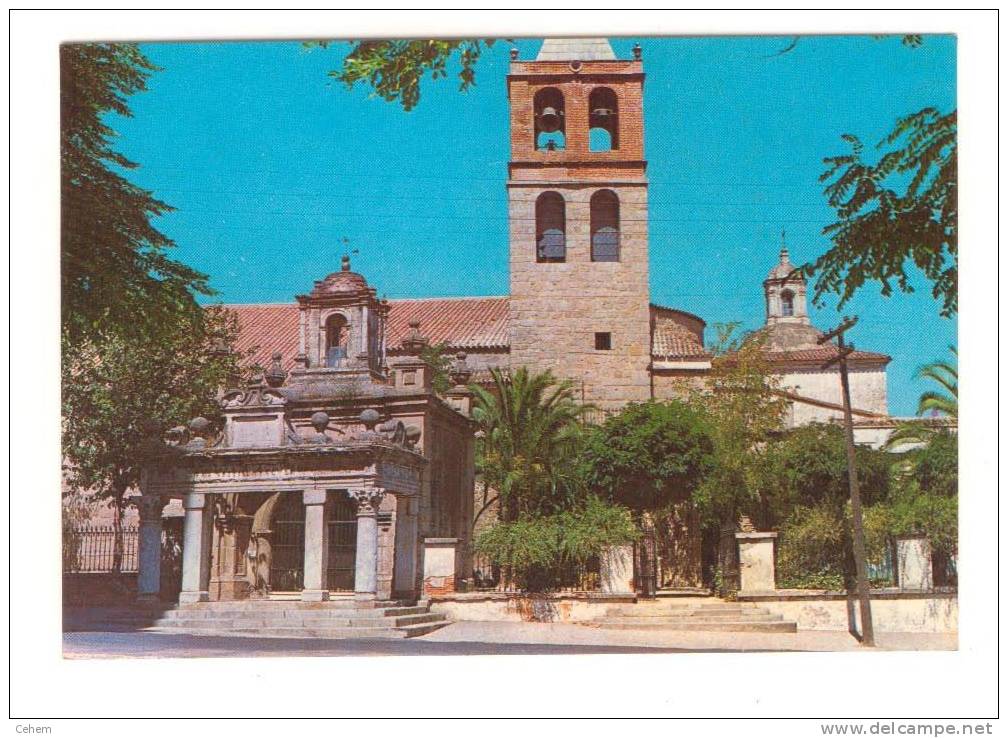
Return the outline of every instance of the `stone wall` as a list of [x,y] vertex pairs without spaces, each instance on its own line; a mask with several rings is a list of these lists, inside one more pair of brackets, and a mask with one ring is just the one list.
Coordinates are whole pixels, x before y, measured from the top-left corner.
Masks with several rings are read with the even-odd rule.
[[[836,368],[827,370],[814,369],[786,371],[780,374],[780,386],[799,395],[842,406],[842,393],[839,372]],[[852,407],[883,415],[888,414],[885,368],[852,368],[849,372]],[[823,407],[794,401],[788,420],[790,425],[799,426],[814,422],[826,422],[834,418],[841,419],[843,410]]]
[[[511,238],[510,285],[511,366],[526,366],[536,371],[551,370],[559,377],[574,380],[578,394],[603,408],[618,407],[630,401],[644,401],[650,397],[650,349],[647,220],[647,193],[645,185],[610,186],[600,185],[558,185],[554,187],[512,187],[510,191]],[[537,263],[536,258],[535,199],[546,189],[560,193],[566,201],[567,255],[564,263]],[[589,198],[599,189],[613,189],[620,199],[620,262],[591,262]],[[612,350],[595,350],[595,332],[611,332]]]
[[[901,632],[954,633],[958,631],[958,600],[955,592],[929,592],[915,593],[876,591],[871,594],[872,621],[876,632]],[[791,590],[780,590],[775,593],[764,595],[739,596],[740,601],[753,602],[773,613],[781,614],[784,619],[796,621],[800,630],[848,631],[852,617],[858,623],[858,604],[856,599],[843,593],[837,593]]]

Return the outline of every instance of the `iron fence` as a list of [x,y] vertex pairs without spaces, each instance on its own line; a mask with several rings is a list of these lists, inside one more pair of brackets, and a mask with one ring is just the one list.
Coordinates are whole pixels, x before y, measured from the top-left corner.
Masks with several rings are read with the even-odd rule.
[[[600,589],[600,569],[598,560],[592,559],[585,562],[571,562],[542,572],[535,578],[542,581],[542,589],[549,592],[572,593],[594,592]],[[517,593],[522,593],[526,591],[525,583],[508,567],[495,564],[487,557],[476,554],[472,556],[472,581],[474,591]]]
[[[85,526],[64,533],[62,550],[63,568],[64,573],[101,573],[113,571],[116,557],[116,532],[113,526]],[[129,573],[138,572],[138,527],[123,527],[121,557],[119,571]]]

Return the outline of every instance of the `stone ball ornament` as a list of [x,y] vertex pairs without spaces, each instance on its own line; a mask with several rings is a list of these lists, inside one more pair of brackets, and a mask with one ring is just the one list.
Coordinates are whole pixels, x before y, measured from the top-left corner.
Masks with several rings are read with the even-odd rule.
[[313,413],[310,419],[312,426],[317,433],[321,434],[325,432],[330,422],[330,416],[324,411],[318,411]]
[[375,427],[381,419],[381,414],[375,408],[367,408],[360,413],[359,418],[360,421],[368,431],[373,431]]

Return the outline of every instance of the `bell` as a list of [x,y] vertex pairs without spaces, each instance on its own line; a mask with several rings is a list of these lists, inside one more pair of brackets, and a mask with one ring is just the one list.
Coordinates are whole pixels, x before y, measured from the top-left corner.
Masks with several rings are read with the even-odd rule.
[[592,117],[597,118],[608,118],[615,115],[614,110],[607,108],[597,108],[592,111]]
[[553,132],[559,130],[561,121],[559,113],[552,107],[544,107],[538,117],[541,132]]

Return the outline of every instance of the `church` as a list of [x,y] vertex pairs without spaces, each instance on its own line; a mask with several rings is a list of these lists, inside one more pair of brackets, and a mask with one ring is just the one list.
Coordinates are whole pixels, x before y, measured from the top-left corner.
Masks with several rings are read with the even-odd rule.
[[[178,430],[161,460],[146,471],[139,505],[139,593],[152,598],[160,591],[161,510],[175,500],[185,508],[180,603],[193,605],[210,600],[268,599],[280,593],[306,603],[348,597],[360,602],[408,600],[454,590],[471,576],[474,475],[474,433],[468,384],[489,380],[489,370],[523,366],[572,381],[581,400],[605,415],[631,402],[673,398],[684,380],[701,379],[712,367],[702,316],[652,303],[649,292],[648,179],[644,148],[644,66],[639,45],[630,59],[618,59],[605,39],[547,39],[534,60],[523,60],[512,50],[508,84],[511,156],[507,171],[510,291],[505,297],[377,299],[378,290],[343,257],[340,267],[288,304],[231,305],[242,327],[237,347],[265,369],[261,385],[229,390],[221,396],[224,427],[215,433],[201,418]],[[768,355],[791,407],[788,421],[792,426],[842,415],[838,369],[822,367],[837,351],[809,321],[805,284],[783,249],[772,258],[763,284]],[[888,425],[885,354],[857,350],[848,358],[855,418],[864,440]],[[447,393],[433,391],[432,370],[420,357],[427,346],[442,346],[454,356]]]
[[[522,61],[514,51],[507,83],[510,106],[509,132],[511,149],[507,180],[510,232],[510,295],[500,297],[389,299],[382,349],[390,358],[402,354],[402,342],[415,322],[431,345],[442,345],[453,355],[463,351],[477,381],[488,379],[488,369],[524,366],[571,380],[582,400],[608,412],[630,402],[672,398],[684,378],[701,377],[711,368],[703,318],[680,309],[652,303],[649,293],[648,184],[644,147],[644,68],[639,47],[631,60],[618,60],[606,39],[546,39],[535,61]],[[834,346],[816,343],[821,333],[809,323],[804,278],[795,274],[786,248],[777,255],[767,250],[769,273],[763,284],[768,357],[792,406],[788,421],[794,425],[842,417],[838,370],[820,368],[837,353]],[[251,360],[265,367],[278,351],[287,370],[303,362],[309,348],[300,337],[298,303],[231,306],[243,326],[238,348],[257,351]],[[864,428],[889,426],[885,376],[889,356],[859,349],[848,358],[855,420]],[[322,342],[332,339],[331,333],[307,339]]]

